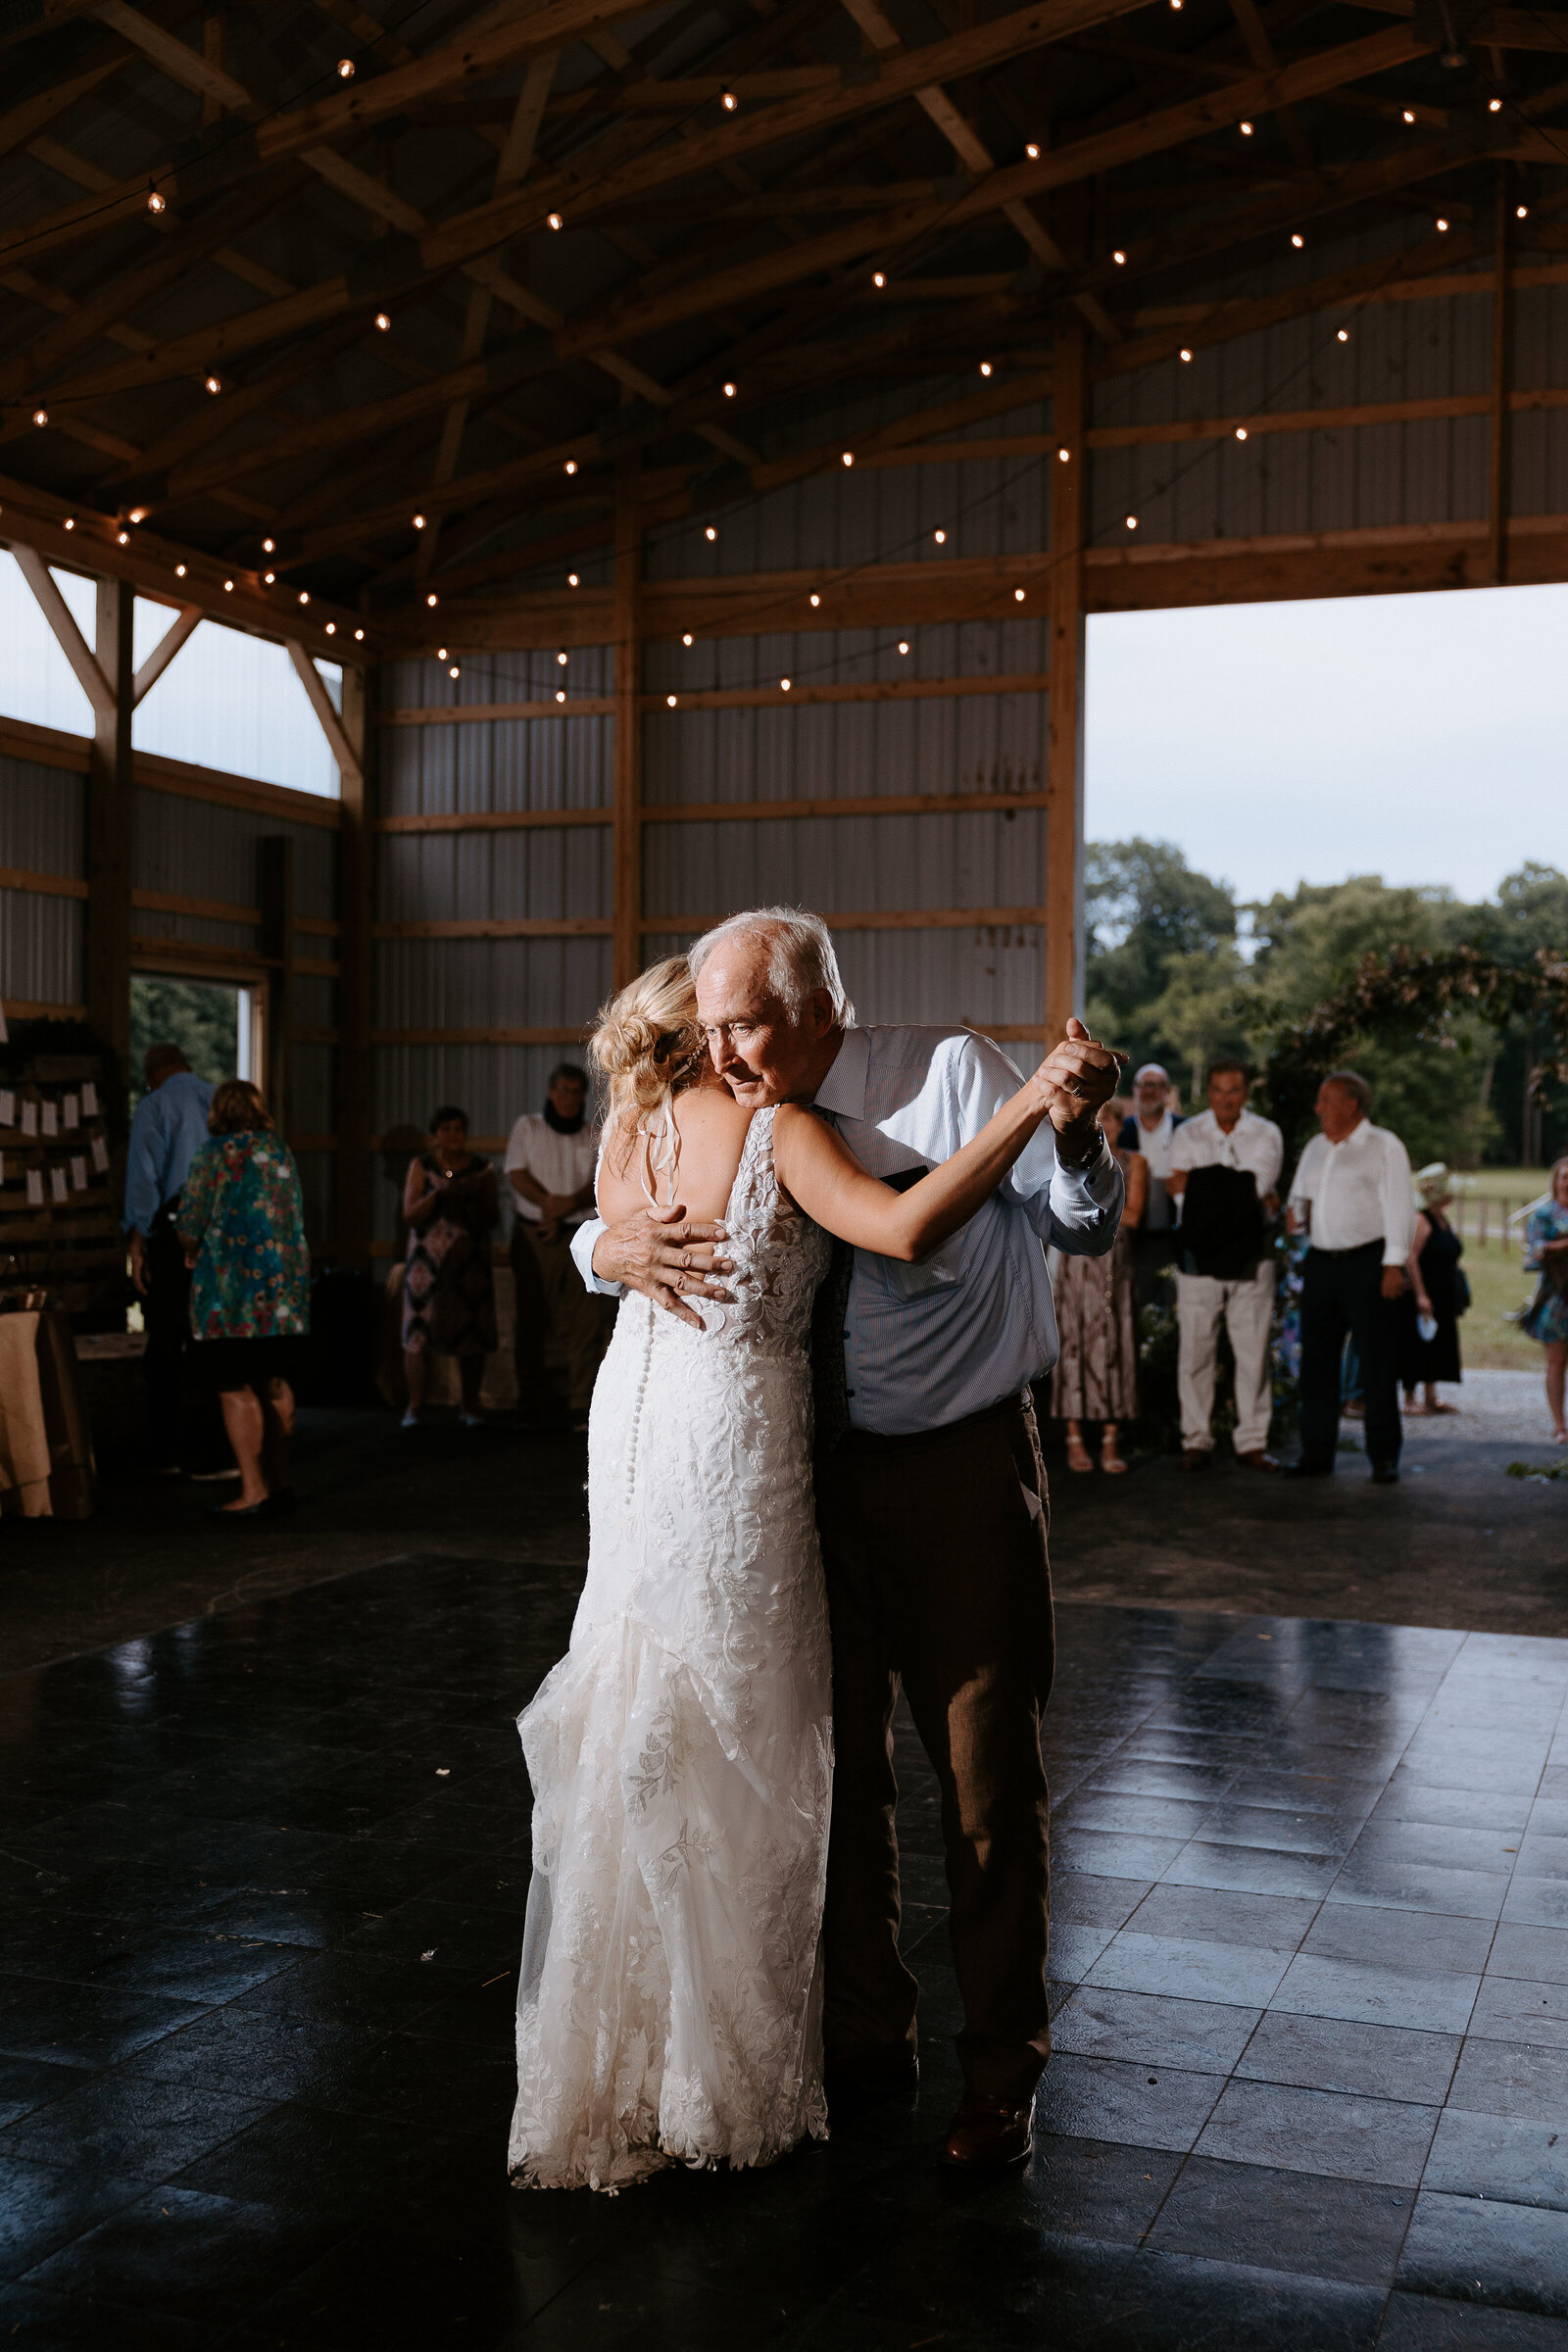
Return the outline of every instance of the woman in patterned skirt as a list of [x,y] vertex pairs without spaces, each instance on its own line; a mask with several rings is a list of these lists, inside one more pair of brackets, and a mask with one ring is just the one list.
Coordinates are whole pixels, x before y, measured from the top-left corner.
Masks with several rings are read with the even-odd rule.
[[418,1425],[425,1401],[429,1352],[452,1354],[459,1359],[464,1426],[476,1427],[485,1357],[499,1346],[490,1237],[501,1217],[494,1166],[467,1149],[468,1119],[462,1107],[444,1104],[431,1118],[431,1150],[411,1161],[405,1185],[404,1211],[409,1227],[404,1298],[403,1344],[409,1398],[403,1427]]
[[1066,1420],[1068,1468],[1086,1474],[1094,1465],[1082,1439],[1084,1420],[1101,1422],[1101,1467],[1109,1474],[1124,1475],[1128,1466],[1117,1446],[1120,1423],[1137,1417],[1139,1406],[1137,1372],[1136,1293],[1131,1235],[1140,1224],[1148,1197],[1148,1162],[1140,1152],[1120,1151],[1115,1143],[1127,1105],[1115,1099],[1102,1106],[1100,1121],[1125,1178],[1126,1197],[1121,1225],[1109,1258],[1062,1257],[1054,1276],[1054,1293],[1060,1349],[1051,1388],[1051,1414]]
[[1568,1446],[1568,1421],[1565,1417],[1565,1387],[1568,1383],[1568,1154],[1558,1158],[1549,1174],[1547,1200],[1531,1214],[1527,1228],[1525,1270],[1540,1273],[1538,1292],[1524,1317],[1521,1328],[1544,1347],[1546,1398],[1553,1425],[1553,1442]]

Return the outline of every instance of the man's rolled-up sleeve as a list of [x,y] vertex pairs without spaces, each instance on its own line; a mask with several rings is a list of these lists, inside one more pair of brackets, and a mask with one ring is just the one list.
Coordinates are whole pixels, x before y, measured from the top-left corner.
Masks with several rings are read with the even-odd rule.
[[1405,1146],[1396,1136],[1387,1135],[1383,1146],[1384,1161],[1382,1185],[1385,1242],[1383,1262],[1386,1267],[1403,1266],[1413,1245],[1415,1214],[1411,1169]]
[[604,1220],[596,1216],[586,1221],[575,1230],[570,1243],[570,1253],[587,1290],[592,1294],[618,1298],[624,1296],[623,1285],[605,1281],[596,1276],[592,1261],[598,1239],[608,1230]]
[[[1019,1155],[1001,1189],[1023,1210],[1043,1244],[1068,1254],[1102,1255],[1111,1249],[1121,1219],[1125,1191],[1121,1168],[1107,1148],[1085,1169],[1063,1167],[1055,1152],[1054,1128],[1047,1118]],[[1013,1063],[991,1041],[971,1034],[965,1038],[953,1069],[956,1134],[953,1149],[972,1139],[1023,1081]]]
[[1048,1196],[1043,1197],[1049,1208],[1050,1229],[1041,1238],[1066,1254],[1097,1256],[1104,1254],[1112,1248],[1123,1212],[1125,1189],[1122,1167],[1108,1149],[1084,1168],[1070,1168],[1056,1159]]

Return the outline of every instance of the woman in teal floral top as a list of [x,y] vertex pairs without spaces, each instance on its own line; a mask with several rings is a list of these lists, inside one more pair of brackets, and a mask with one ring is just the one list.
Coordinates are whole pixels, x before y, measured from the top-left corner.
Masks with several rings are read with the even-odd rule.
[[207,1119],[213,1140],[197,1150],[183,1189],[176,1227],[192,1271],[191,1315],[196,1363],[216,1388],[242,1480],[240,1496],[214,1514],[220,1517],[260,1516],[294,1507],[287,1456],[295,1404],[288,1377],[300,1341],[309,1330],[309,1264],[298,1171],[257,1087],[234,1079],[216,1089]]
[[1523,1319],[1522,1329],[1544,1346],[1546,1394],[1555,1444],[1568,1446],[1568,1423],[1565,1419],[1565,1388],[1568,1384],[1568,1154],[1557,1159],[1548,1176],[1548,1200],[1532,1213],[1527,1226],[1525,1270],[1540,1273],[1538,1292]]

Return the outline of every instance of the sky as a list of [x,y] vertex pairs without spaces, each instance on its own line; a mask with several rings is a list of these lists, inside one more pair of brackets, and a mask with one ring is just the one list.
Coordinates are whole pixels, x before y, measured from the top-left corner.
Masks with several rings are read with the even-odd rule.
[[1250,900],[1365,872],[1394,885],[1445,885],[1465,901],[1492,895],[1500,879],[1531,858],[1568,869],[1568,585],[1096,615],[1087,623],[1086,787],[1088,839],[1106,842],[1136,835],[1176,842],[1192,864]]

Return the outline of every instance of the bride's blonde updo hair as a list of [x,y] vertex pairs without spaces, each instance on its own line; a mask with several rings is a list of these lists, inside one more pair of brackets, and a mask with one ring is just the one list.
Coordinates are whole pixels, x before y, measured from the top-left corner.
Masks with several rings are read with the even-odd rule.
[[700,1080],[707,1062],[707,1042],[699,1024],[695,987],[685,956],[658,961],[601,1008],[588,1053],[605,1086],[604,1131],[608,1142],[612,1138],[623,1161],[643,1122],[672,1098]]

